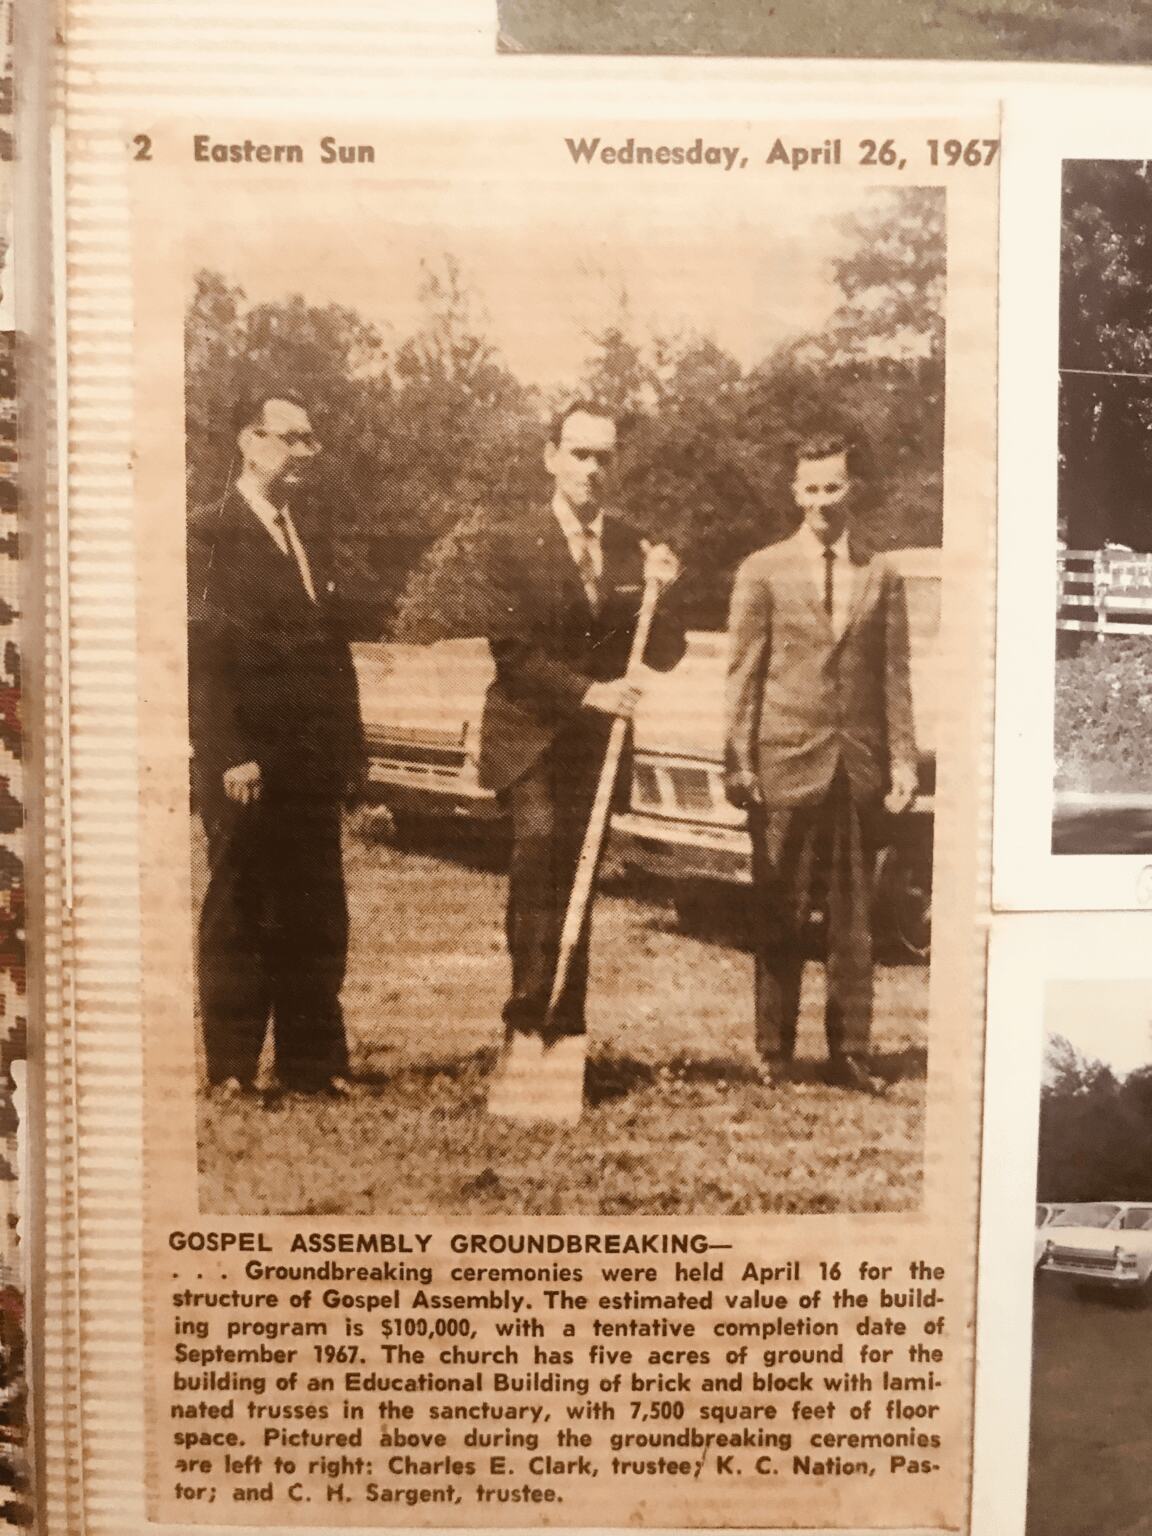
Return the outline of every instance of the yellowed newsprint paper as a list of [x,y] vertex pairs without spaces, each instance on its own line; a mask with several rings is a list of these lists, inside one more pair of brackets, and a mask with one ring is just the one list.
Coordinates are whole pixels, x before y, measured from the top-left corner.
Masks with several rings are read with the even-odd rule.
[[[135,822],[121,828],[138,876],[142,1082],[81,1081],[88,1104],[142,1094],[141,1364],[118,1389],[144,1443],[126,1445],[122,1478],[139,1480],[140,1529],[486,1527],[965,1530],[967,1521],[981,1075],[986,721],[991,652],[998,127],[995,115],[892,119],[812,110],[788,120],[626,118],[316,127],[271,119],[131,124],[122,146],[130,199],[131,520],[91,532],[136,638],[105,661],[135,700]],[[78,1337],[100,1340],[100,1288],[91,1269],[77,1276]],[[90,1180],[78,1215],[98,1229],[105,1185]],[[91,988],[77,1002],[78,1029],[108,1004]],[[88,1417],[93,1446],[114,1427]]]

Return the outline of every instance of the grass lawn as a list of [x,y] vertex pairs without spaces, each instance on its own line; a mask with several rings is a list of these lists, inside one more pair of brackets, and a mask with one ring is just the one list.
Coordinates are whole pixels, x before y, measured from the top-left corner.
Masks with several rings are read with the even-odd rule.
[[1035,1323],[1028,1536],[1146,1536],[1152,1529],[1148,1495],[1148,1470],[1152,1463],[1152,1420],[1148,1412],[1148,1383],[1152,1362],[1152,1316],[1104,1297],[1082,1299],[1049,1280],[1038,1283]]
[[840,0],[625,0],[499,0],[502,46],[516,51],[851,57],[1090,60],[1140,62],[1152,58],[1152,13],[1141,0],[1132,5],[1118,0],[872,0],[867,4],[847,4]]
[[201,1103],[202,1208],[210,1212],[423,1213],[740,1213],[756,1211],[904,1210],[920,1198],[927,1000],[927,968],[906,966],[879,969],[874,1044],[879,1068],[894,1084],[882,1101],[844,1093],[822,1083],[822,967],[808,967],[800,1043],[801,1081],[772,1092],[755,1081],[751,1025],[751,958],[733,948],[690,938],[677,931],[670,909],[640,899],[616,882],[598,903],[590,1000],[589,1109],[576,1129],[510,1127],[484,1113],[487,1078],[502,1031],[499,1017],[508,975],[502,928],[503,877],[482,860],[397,850],[364,820],[346,841],[353,944],[344,996],[358,1095],[351,1103],[290,1103],[266,1112],[245,1104]]

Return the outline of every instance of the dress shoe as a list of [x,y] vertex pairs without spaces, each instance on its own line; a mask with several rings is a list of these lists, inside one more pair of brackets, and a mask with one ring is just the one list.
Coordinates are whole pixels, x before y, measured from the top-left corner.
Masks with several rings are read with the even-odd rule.
[[235,1076],[231,1076],[210,1086],[213,1099],[219,1102],[232,1102],[242,1099],[250,1090]]
[[885,1080],[873,1074],[857,1056],[845,1054],[832,1059],[828,1074],[828,1081],[834,1085],[875,1097],[882,1097],[887,1091],[887,1084]]
[[306,1103],[321,1098],[345,1101],[355,1097],[355,1085],[348,1079],[338,1074],[330,1078],[319,1081],[314,1084],[300,1084],[280,1085],[269,1091],[265,1097],[265,1106],[271,1108],[288,1103]]

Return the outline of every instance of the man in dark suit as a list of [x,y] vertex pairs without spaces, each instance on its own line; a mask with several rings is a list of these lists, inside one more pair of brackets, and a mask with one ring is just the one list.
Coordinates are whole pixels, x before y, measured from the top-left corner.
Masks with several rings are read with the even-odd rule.
[[324,542],[293,515],[292,502],[318,449],[307,411],[294,395],[284,391],[259,398],[239,412],[237,443],[240,473],[220,504],[189,513],[189,689],[194,791],[208,841],[209,879],[200,917],[198,959],[201,1016],[208,1080],[225,1097],[252,1089],[268,1024],[272,1023],[278,1084],[289,1093],[342,1095],[347,1092],[348,1058],[340,999],[349,936],[341,848],[341,807],[361,782],[363,754],[357,687],[350,651],[336,624],[334,587]]
[[[498,792],[509,817],[512,838],[506,929],[512,968],[511,993],[504,1009],[508,1063],[529,1062],[549,1044],[543,1034],[565,912],[613,718],[630,717],[640,696],[642,678],[625,676],[644,585],[650,577],[668,587],[680,573],[677,559],[665,545],[650,547],[602,507],[617,448],[615,418],[596,405],[577,403],[555,420],[544,458],[554,486],[552,502],[493,532],[481,574],[489,606],[488,634],[496,669],[486,700],[481,733],[480,782]],[[556,1035],[570,1039],[583,1035],[589,935],[587,923],[552,1024]],[[683,625],[665,601],[658,609],[644,663],[666,671],[681,659],[686,643]]]
[[873,992],[871,909],[873,871],[882,831],[882,813],[899,814],[909,806],[917,789],[906,609],[902,580],[880,556],[867,557],[848,530],[853,500],[858,493],[857,450],[842,438],[810,440],[797,451],[792,492],[804,519],[792,537],[749,556],[737,574],[730,610],[726,749],[728,798],[748,811],[753,844],[756,1038],[767,1081],[786,1078],[795,1046],[806,931],[814,904],[823,896],[827,935],[825,1027],[833,1082],[874,1094],[884,1087],[868,1065]]

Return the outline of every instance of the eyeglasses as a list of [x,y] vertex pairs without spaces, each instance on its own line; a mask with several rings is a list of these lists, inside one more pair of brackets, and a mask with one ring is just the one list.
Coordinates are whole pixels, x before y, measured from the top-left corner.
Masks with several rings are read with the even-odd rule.
[[312,433],[292,431],[282,433],[258,427],[253,429],[256,435],[263,438],[275,438],[290,448],[299,446],[313,453],[319,451],[320,445],[319,441]]

